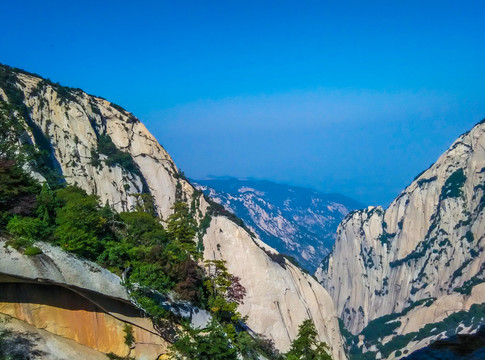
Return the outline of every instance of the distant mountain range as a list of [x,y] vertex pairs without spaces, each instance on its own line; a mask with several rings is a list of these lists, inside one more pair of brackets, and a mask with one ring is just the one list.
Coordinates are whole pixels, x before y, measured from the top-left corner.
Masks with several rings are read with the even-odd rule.
[[294,257],[301,266],[313,273],[321,261],[330,251],[334,243],[337,226],[350,211],[365,207],[358,202],[340,194],[326,194],[310,189],[280,184],[265,180],[245,179],[239,179],[231,177],[203,180],[191,180],[194,185],[206,194],[242,219],[262,240],[282,253]]

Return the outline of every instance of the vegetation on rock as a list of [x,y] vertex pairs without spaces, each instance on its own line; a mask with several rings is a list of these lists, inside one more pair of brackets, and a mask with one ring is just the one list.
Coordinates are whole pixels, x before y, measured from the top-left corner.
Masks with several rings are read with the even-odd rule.
[[[199,261],[202,257],[194,240],[198,231],[198,226],[186,202],[176,202],[173,207],[173,213],[167,220],[165,228],[159,218],[154,215],[153,204],[145,197],[148,205],[144,207],[142,199],[134,212],[117,213],[107,204],[102,207],[97,196],[87,194],[77,186],[65,186],[54,189],[45,184],[41,186],[20,167],[15,165],[15,160],[0,160],[0,179],[4,180],[0,186],[0,199],[2,219],[1,235],[10,239],[7,244],[29,255],[41,254],[41,249],[35,246],[36,241],[51,242],[65,250],[97,263],[119,275],[124,275],[124,280],[135,302],[151,317],[160,333],[174,342],[173,349],[175,358],[194,359],[236,359],[239,353],[244,359],[257,359],[260,353],[269,359],[279,359],[272,343],[255,335],[250,335],[237,308],[245,296],[245,290],[238,278],[228,273],[223,261],[207,261],[203,264]],[[212,320],[205,329],[194,329],[183,319],[179,318],[166,309],[161,299],[165,299],[169,294],[207,310],[212,314]],[[125,341],[133,344],[134,338],[127,328]],[[176,322],[182,326],[181,330],[176,330]],[[15,184],[7,187],[2,184]]]

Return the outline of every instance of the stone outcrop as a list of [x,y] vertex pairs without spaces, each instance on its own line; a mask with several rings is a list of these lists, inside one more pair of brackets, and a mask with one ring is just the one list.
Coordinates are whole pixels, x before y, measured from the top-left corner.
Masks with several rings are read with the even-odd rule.
[[121,284],[121,279],[114,274],[94,263],[77,257],[72,254],[63,251],[58,247],[45,243],[38,242],[36,246],[42,250],[42,254],[35,256],[26,256],[10,247],[6,246],[6,241],[0,238],[0,273],[3,278],[9,277],[32,282],[38,282],[52,284],[74,288],[84,291],[101,294],[127,302],[129,302],[128,294],[125,288]]
[[[3,239],[0,243],[0,313],[22,321],[26,323],[60,337],[73,340],[77,343],[101,353],[113,353],[119,356],[135,355],[140,359],[155,359],[160,355],[166,353],[169,343],[162,339],[153,327],[151,320],[145,317],[128,299],[125,288],[120,284],[120,278],[95,264],[75,257],[49,244],[37,243],[44,253],[34,256],[24,255],[6,246]],[[132,326],[135,343],[131,350],[124,342],[126,324]]]
[[350,331],[357,334],[373,320],[389,314],[397,314],[421,300],[430,298],[435,299],[435,304],[409,313],[396,334],[403,334],[410,329],[414,331],[427,323],[440,322],[444,314],[449,315],[475,303],[484,303],[485,287],[476,285],[484,282],[484,259],[485,223],[484,219],[485,197],[485,124],[481,122],[469,132],[461,136],[432,166],[417,177],[385,210],[380,207],[373,207],[352,213],[339,225],[336,243],[332,252],[317,271],[316,276],[330,293],[336,305],[338,313]]
[[328,294],[317,281],[282,257],[280,265],[271,259],[270,254],[278,254],[275,250],[256,239],[252,239],[248,233],[224,217],[215,217],[204,238],[204,258],[209,259],[225,260],[229,272],[238,275],[241,279],[241,284],[248,289],[248,293],[239,309],[242,314],[248,316],[248,325],[255,332],[266,335],[275,342],[276,347],[286,349],[290,343],[297,335],[298,327],[304,318],[312,318],[322,339],[331,344],[334,359],[344,358],[341,335],[337,327],[338,322],[332,300]]
[[[14,86],[21,91],[30,114],[29,129],[30,140],[50,152],[53,161],[68,183],[76,184],[88,192],[97,194],[103,203],[107,202],[119,211],[129,210],[136,204],[136,197],[131,194],[145,192],[153,196],[161,217],[165,219],[171,214],[173,203],[177,200],[194,201],[198,209],[197,213],[201,219],[207,212],[208,204],[200,194],[196,193],[191,185],[179,175],[176,167],[169,155],[140,122],[131,114],[104,99],[88,95],[80,90],[59,87],[36,76],[14,71],[15,82]],[[336,316],[331,303],[325,300],[307,301],[303,295],[292,296],[292,303],[287,305],[286,314],[282,317],[276,304],[284,299],[285,288],[277,289],[274,284],[274,277],[282,278],[279,283],[290,284],[298,279],[308,278],[300,269],[290,266],[284,269],[270,260],[262,249],[253,248],[254,241],[244,229],[231,223],[226,219],[214,218],[211,223],[210,228],[204,238],[204,243],[209,247],[219,241],[216,235],[226,232],[227,239],[237,239],[241,246],[226,250],[224,254],[228,267],[233,274],[240,277],[247,291],[247,304],[253,305],[242,308],[243,315],[250,314],[252,308],[261,307],[257,313],[260,319],[249,319],[255,331],[272,338],[273,330],[277,348],[286,352],[300,324],[308,317],[313,319],[319,331],[319,339],[328,343],[336,359],[345,359]],[[299,285],[292,288],[297,289],[302,294],[320,293],[323,300],[329,298],[324,289],[314,281],[299,281]],[[103,154],[103,142],[112,142],[118,151],[122,152],[123,161],[113,162],[107,154]],[[248,281],[245,275],[246,269],[238,264],[252,264],[258,267],[251,270],[261,279]],[[0,96],[7,101],[7,91],[2,91]],[[267,295],[261,289],[272,289]],[[251,260],[255,256],[260,260]],[[0,83],[0,88],[7,85]]]
[[20,358],[27,358],[35,360],[42,359],[70,360],[75,359],[106,360],[106,354],[97,351],[89,347],[81,345],[75,341],[49,332],[7,315],[0,313],[0,324],[2,324],[2,328],[9,332],[10,335],[3,338],[3,345],[5,350],[12,356],[16,355]]

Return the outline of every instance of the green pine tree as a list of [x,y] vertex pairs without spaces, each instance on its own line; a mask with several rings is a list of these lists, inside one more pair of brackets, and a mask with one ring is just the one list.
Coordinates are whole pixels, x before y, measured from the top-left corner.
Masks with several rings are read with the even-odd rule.
[[285,356],[286,360],[331,360],[330,356],[326,351],[329,347],[323,342],[319,342],[317,339],[318,334],[312,319],[306,319],[299,327],[297,338],[292,342],[290,350]]

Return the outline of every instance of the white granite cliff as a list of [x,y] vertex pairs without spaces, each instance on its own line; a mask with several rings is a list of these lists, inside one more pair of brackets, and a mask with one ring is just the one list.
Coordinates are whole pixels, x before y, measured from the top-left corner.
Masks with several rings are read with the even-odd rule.
[[[202,196],[185,180],[179,176],[177,168],[169,155],[139,120],[129,113],[104,99],[88,95],[80,90],[60,88],[36,76],[23,73],[16,73],[17,81],[15,86],[23,92],[25,104],[30,112],[31,141],[35,142],[35,134],[49,141],[52,157],[68,183],[76,184],[88,192],[98,194],[103,203],[107,202],[118,210],[130,210],[136,202],[131,193],[149,192],[154,198],[160,215],[164,220],[172,213],[171,208],[176,199],[195,200],[201,219],[209,206]],[[318,330],[320,340],[327,342],[335,360],[346,358],[334,306],[330,297],[320,284],[299,269],[289,264],[282,266],[272,261],[257,239],[253,239],[245,230],[224,217],[219,216],[213,218],[203,239],[205,250],[204,255],[206,259],[219,258],[226,260],[229,271],[240,278],[247,291],[247,296],[240,310],[243,315],[248,315],[248,324],[251,329],[272,339],[279,350],[286,351],[304,319],[312,318]],[[135,170],[117,165],[107,166],[105,154],[98,152],[100,135],[109,137],[117,149],[129,154],[136,165]],[[9,100],[0,87],[0,100]]]
[[[387,208],[373,207],[349,214],[340,225],[337,231],[337,239],[332,252],[317,271],[316,276],[330,293],[336,305],[338,313],[351,333],[358,334],[371,320],[390,314],[400,313],[417,301],[430,298],[436,299],[431,306],[419,306],[400,318],[401,324],[394,335],[401,335],[417,331],[426,324],[439,322],[454,312],[469,309],[471,305],[483,303],[485,299],[485,286],[477,284],[483,282],[485,268],[484,264],[485,226],[484,214],[485,198],[485,123],[480,123],[469,132],[459,137],[447,151],[427,170],[418,176]],[[413,349],[426,345],[426,340],[419,345],[415,344],[407,349]]]

